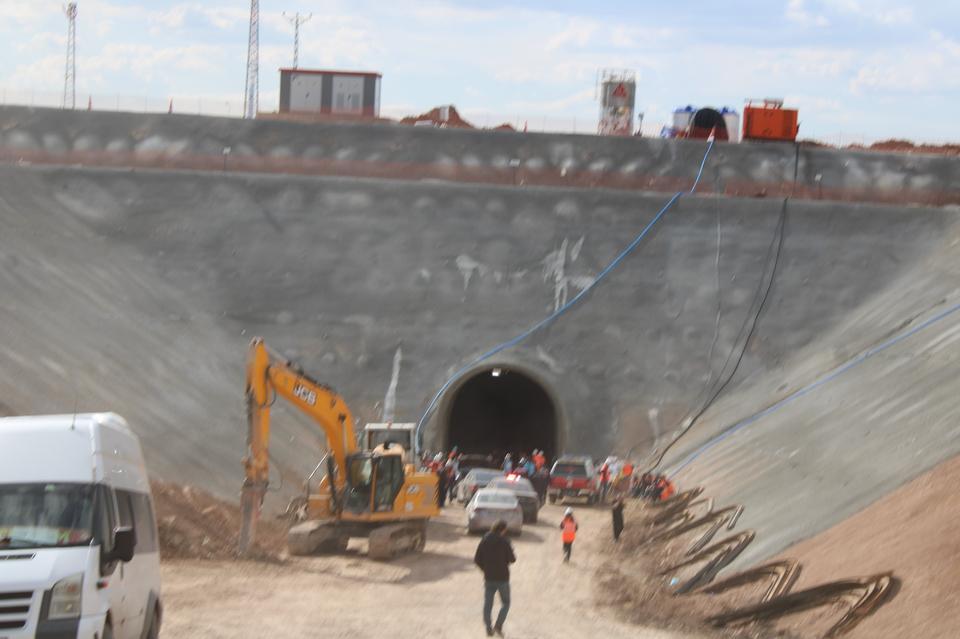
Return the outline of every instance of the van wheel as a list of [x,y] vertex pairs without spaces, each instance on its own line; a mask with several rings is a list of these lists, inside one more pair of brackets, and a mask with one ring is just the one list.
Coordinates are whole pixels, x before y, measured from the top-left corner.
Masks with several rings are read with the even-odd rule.
[[159,620],[158,615],[156,609],[154,609],[149,620],[149,628],[145,636],[146,639],[159,639]]

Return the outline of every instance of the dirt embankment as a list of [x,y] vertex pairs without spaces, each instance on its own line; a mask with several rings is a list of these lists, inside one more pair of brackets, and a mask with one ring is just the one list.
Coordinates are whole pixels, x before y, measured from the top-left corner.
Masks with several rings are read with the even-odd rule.
[[[626,527],[619,543],[608,542],[603,550],[609,558],[598,573],[598,586],[607,605],[620,616],[638,624],[644,623],[679,631],[704,635],[754,639],[773,637],[792,639],[798,636],[781,629],[751,627],[732,630],[720,631],[706,622],[709,617],[758,600],[759,593],[739,591],[723,596],[711,596],[700,594],[674,596],[670,587],[694,574],[689,570],[663,575],[663,571],[684,559],[684,552],[696,535],[684,535],[665,542],[651,541],[652,519],[656,511],[642,502],[629,502],[625,511]],[[716,541],[723,537],[724,533],[717,533]]]
[[[909,544],[911,535],[901,533],[908,525],[907,520],[918,521],[918,515],[898,508],[887,523],[865,519],[805,553],[789,552],[786,558],[799,559],[802,578],[791,586],[789,578],[777,600],[800,597],[815,602],[816,596],[806,590],[814,587],[839,588],[844,583],[893,571],[896,578],[890,590],[878,590],[879,608],[864,605],[852,618],[847,616],[855,599],[834,595],[832,600],[765,621],[731,625],[720,632],[713,628],[708,619],[759,604],[772,582],[765,578],[744,582],[711,595],[695,585],[689,594],[674,595],[711,564],[718,561],[723,548],[752,540],[752,531],[726,530],[715,523],[714,535],[696,555],[688,554],[710,527],[691,523],[707,512],[702,501],[663,519],[671,506],[660,508],[637,502],[627,507],[627,529],[619,544],[607,543],[603,551],[609,558],[599,573],[599,585],[609,606],[629,620],[675,629],[730,637],[812,639],[828,636],[843,619],[854,619],[850,638],[888,639],[918,636],[935,638],[956,636],[958,626],[957,598],[947,583],[960,569],[960,544],[954,540],[902,552],[897,544]],[[932,502],[919,506],[934,519],[946,524],[946,514],[960,505],[960,499],[945,508],[943,500],[931,495]],[[925,584],[913,598],[899,598],[896,591],[903,580]],[[948,554],[953,561],[945,571],[936,574],[937,554]],[[719,584],[739,572],[726,570],[710,583]],[[927,609],[918,615],[914,598],[929,599]],[[796,564],[784,561],[780,566],[793,566],[783,574],[795,576]],[[909,606],[915,619],[903,624],[902,620]],[[915,531],[929,539],[938,537],[931,530]],[[882,620],[900,617],[896,629]],[[954,483],[960,478],[960,462],[956,463]],[[934,607],[952,611],[935,616]],[[885,533],[878,536],[874,532],[882,527]],[[664,521],[653,523],[658,516]]]
[[815,139],[805,139],[798,141],[802,146],[814,148],[836,148],[860,151],[871,151],[889,153],[924,154],[952,156],[960,156],[960,144],[944,144],[940,145],[930,144],[918,144],[908,140],[894,139],[879,141],[868,145],[852,144],[839,147]]
[[[240,522],[240,505],[219,499],[200,489],[157,481],[150,483],[154,497],[162,558],[167,559],[231,559],[237,556]],[[258,526],[256,543],[249,558],[273,561],[279,560],[283,555],[286,543],[286,525],[280,521],[263,519]]]
[[877,573],[890,570],[902,581],[899,593],[849,634],[850,639],[901,639],[907,637],[922,637],[926,639],[952,639],[960,635],[960,592],[957,587],[960,570],[960,537],[955,530],[960,508],[960,456],[944,463],[842,523],[817,536],[793,546],[783,554],[803,561],[804,568],[795,590],[842,575]]

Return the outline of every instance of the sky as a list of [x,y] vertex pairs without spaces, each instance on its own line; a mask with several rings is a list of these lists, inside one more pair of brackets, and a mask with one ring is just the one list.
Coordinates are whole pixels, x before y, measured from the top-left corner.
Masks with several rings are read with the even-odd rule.
[[[960,7],[958,0],[793,0],[697,2],[683,0],[477,1],[261,0],[260,109],[277,110],[279,68],[292,65],[293,28],[282,12],[312,14],[301,30],[300,67],[379,71],[382,75],[382,111],[389,116],[419,113],[449,103],[480,125],[529,122],[531,129],[556,128],[589,132],[597,127],[597,72],[608,67],[636,71],[638,110],[644,112],[644,130],[655,133],[677,107],[687,105],[742,108],[747,98],[777,97],[800,110],[801,137],[844,142],[899,138],[937,142],[960,140]],[[91,99],[94,108],[165,109],[172,98],[175,110],[239,114],[242,108],[250,5],[246,0],[78,0],[77,47],[77,103],[85,108]],[[62,96],[67,28],[61,0],[0,0],[0,102],[58,104]]]

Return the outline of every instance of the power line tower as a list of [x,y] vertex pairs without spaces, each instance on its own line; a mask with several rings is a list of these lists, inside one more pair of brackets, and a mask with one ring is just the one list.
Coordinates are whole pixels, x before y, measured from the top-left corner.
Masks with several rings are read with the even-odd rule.
[[299,48],[299,42],[300,26],[308,21],[312,18],[312,13],[302,17],[299,12],[292,16],[287,15],[284,11],[283,14],[294,26],[294,43],[293,66],[294,69],[298,68]]
[[258,110],[259,88],[259,0],[251,0],[246,80],[244,103],[244,118],[254,119]]
[[68,20],[68,31],[64,87],[63,100],[63,108],[75,109],[76,87],[76,28],[77,6],[77,2],[71,2],[63,8]]

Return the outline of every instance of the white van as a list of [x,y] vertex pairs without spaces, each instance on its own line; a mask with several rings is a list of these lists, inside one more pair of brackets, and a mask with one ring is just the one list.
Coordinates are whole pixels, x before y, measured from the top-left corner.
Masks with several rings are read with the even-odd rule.
[[149,484],[139,442],[122,417],[111,413],[0,418],[0,639],[154,639],[158,636],[162,612],[157,532]]

